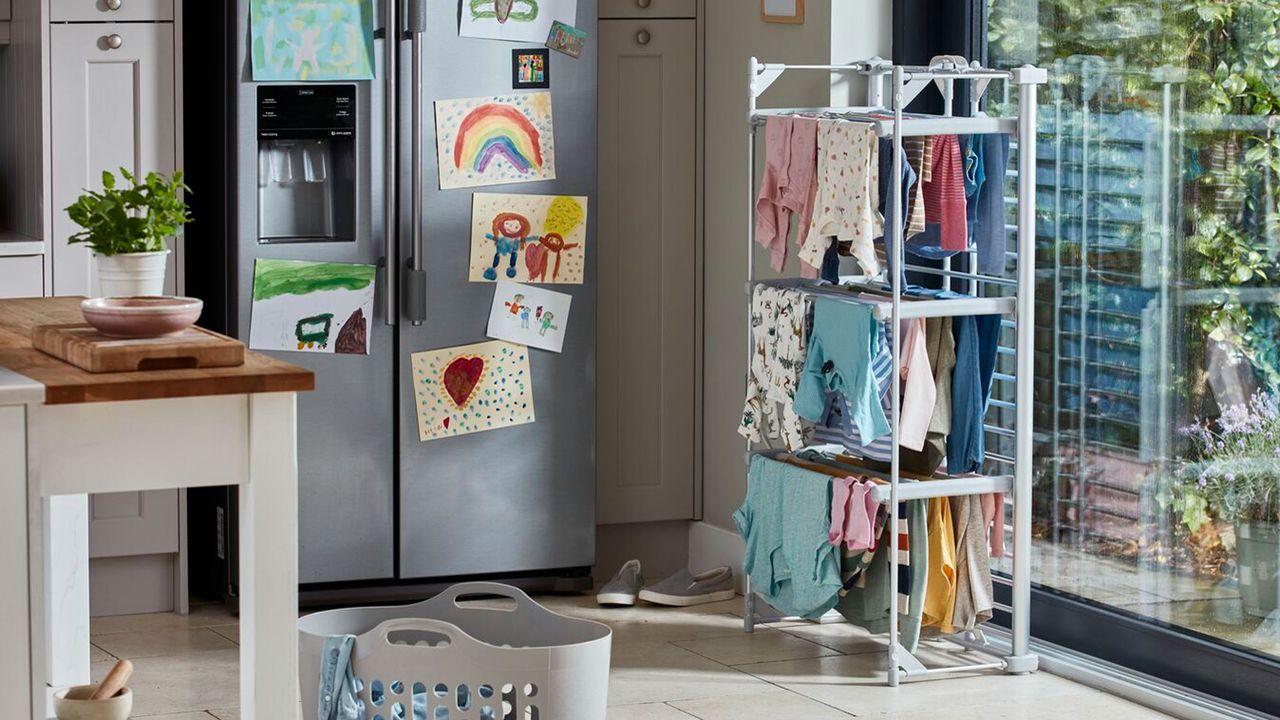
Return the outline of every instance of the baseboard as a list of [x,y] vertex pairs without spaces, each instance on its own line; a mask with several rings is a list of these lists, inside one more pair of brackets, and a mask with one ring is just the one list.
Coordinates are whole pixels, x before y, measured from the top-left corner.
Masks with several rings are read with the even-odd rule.
[[168,612],[175,612],[175,590],[176,554],[152,554],[130,556],[94,558],[89,561],[90,592],[90,613],[92,617]]
[[605,525],[597,526],[596,559],[595,573],[597,583],[603,584],[609,580],[624,562],[633,558],[641,561],[643,575],[650,580],[666,577],[682,568],[688,559],[688,520]]
[[745,579],[742,573],[742,561],[745,551],[745,545],[738,533],[703,521],[689,523],[689,539],[688,566],[695,573],[709,568],[727,565],[733,569],[738,593],[745,593]]

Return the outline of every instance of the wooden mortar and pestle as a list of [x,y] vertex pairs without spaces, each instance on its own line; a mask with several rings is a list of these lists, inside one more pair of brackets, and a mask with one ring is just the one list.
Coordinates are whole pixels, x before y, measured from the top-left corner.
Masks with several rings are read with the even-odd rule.
[[126,685],[133,672],[133,664],[128,660],[121,659],[99,684],[79,686],[60,690],[54,696],[55,713],[58,720],[128,720],[132,709],[132,694]]

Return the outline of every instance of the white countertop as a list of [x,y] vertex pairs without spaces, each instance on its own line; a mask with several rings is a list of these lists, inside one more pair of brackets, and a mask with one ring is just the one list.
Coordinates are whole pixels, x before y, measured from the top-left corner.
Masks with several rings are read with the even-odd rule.
[[6,368],[0,367],[0,405],[27,404],[39,404],[44,402],[45,396],[45,388],[43,384]]

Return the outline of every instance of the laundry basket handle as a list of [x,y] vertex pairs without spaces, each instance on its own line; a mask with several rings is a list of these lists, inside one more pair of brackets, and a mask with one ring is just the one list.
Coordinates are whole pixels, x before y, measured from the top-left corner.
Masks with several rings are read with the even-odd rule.
[[464,640],[473,640],[455,625],[444,621],[428,618],[414,618],[410,617],[387,620],[375,627],[371,634],[383,645],[398,646],[389,639],[392,633],[400,631],[420,631],[442,636],[448,640],[448,644],[430,646],[426,647],[417,645],[409,646],[417,649],[439,650],[446,649]]
[[[437,597],[440,601],[450,603],[459,608],[466,610],[466,606],[458,605],[458,600],[471,596],[495,596],[509,599],[515,602],[517,610],[536,611],[545,611],[545,609],[520,589],[509,585],[498,583],[477,581],[456,584],[442,592]],[[484,608],[489,611],[494,608]]]

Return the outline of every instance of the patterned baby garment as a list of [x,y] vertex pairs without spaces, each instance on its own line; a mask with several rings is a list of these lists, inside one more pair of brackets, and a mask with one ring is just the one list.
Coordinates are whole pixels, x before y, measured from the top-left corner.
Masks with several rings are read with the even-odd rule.
[[968,246],[967,217],[963,161],[958,138],[952,135],[934,137],[933,158],[934,162],[930,180],[922,183],[928,223],[940,225],[939,245],[942,251],[957,252],[966,250]]
[[799,449],[808,443],[809,427],[794,410],[794,400],[798,383],[806,361],[806,325],[810,304],[810,297],[794,290],[758,285],[754,288],[751,314],[753,351],[748,374],[747,392],[739,434],[754,442],[781,439],[787,449]]
[[903,144],[910,166],[918,171],[918,181],[915,185],[909,202],[907,215],[908,225],[904,237],[910,238],[925,231],[926,223],[924,200],[924,183],[930,181],[932,176],[932,139],[925,136],[905,138]]
[[851,253],[858,261],[864,273],[874,276],[880,274],[880,263],[876,256],[874,239],[883,235],[883,219],[879,213],[879,180],[878,141],[874,125],[870,124],[835,120],[818,120],[817,197],[812,220],[799,254],[800,259],[810,266],[820,267],[832,237],[852,244]]

